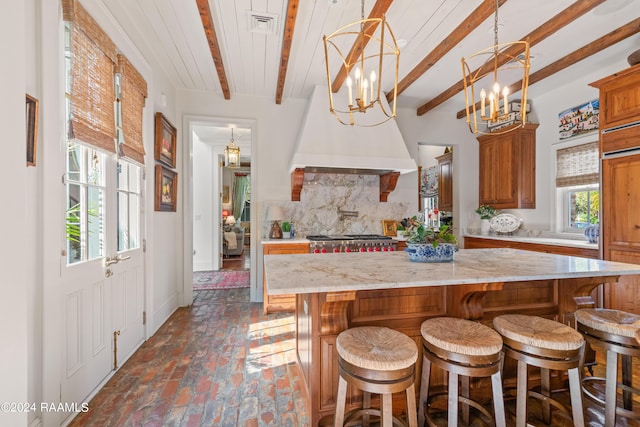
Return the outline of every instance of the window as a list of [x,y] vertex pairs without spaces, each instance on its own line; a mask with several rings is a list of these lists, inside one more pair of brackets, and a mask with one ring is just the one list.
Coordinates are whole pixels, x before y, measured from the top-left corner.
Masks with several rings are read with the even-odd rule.
[[118,179],[117,201],[118,209],[118,239],[117,246],[119,252],[139,248],[140,222],[141,194],[140,175],[142,169],[138,166],[126,161],[120,160],[118,163],[118,171],[117,175]]
[[564,232],[583,232],[588,225],[599,223],[599,175],[598,146],[597,142],[593,142],[563,149],[557,150],[556,177],[556,186],[562,201],[562,226]]
[[105,155],[92,148],[73,142],[68,143],[66,186],[67,187],[66,222],[67,263],[72,264],[101,257],[104,255],[104,211],[105,189],[105,173],[104,169]]
[[589,224],[597,224],[599,221],[599,199],[600,195],[598,186],[583,186],[581,187],[568,187],[564,190],[566,201],[566,231],[571,231],[584,230]]

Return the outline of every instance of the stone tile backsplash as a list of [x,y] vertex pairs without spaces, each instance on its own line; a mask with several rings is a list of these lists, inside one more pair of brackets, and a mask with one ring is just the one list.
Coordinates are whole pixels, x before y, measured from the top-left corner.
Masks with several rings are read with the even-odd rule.
[[[398,220],[406,216],[407,203],[379,202],[379,177],[375,175],[351,175],[347,174],[305,173],[300,202],[284,201],[265,201],[262,210],[263,214],[262,223],[263,238],[268,238],[271,222],[266,220],[266,215],[270,206],[278,205],[282,207],[290,222],[294,223],[295,237],[303,239],[306,235],[317,234],[382,234],[382,219],[393,219]],[[339,210],[357,212],[357,216],[340,219]]]

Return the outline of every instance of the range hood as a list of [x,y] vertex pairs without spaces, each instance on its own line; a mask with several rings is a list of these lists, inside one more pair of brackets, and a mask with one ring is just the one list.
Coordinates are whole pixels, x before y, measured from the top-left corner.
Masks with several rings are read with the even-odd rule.
[[[377,126],[369,127],[350,126],[339,123],[329,111],[328,102],[328,91],[326,86],[315,86],[299,131],[297,144],[291,161],[289,170],[292,175],[292,200],[299,200],[304,172],[319,173],[371,174],[381,175],[381,201],[386,201],[386,196],[394,189],[399,175],[417,170],[416,162],[409,154],[404,141],[394,119]],[[370,111],[364,114],[383,114],[378,111]],[[386,99],[381,100],[386,104]]]

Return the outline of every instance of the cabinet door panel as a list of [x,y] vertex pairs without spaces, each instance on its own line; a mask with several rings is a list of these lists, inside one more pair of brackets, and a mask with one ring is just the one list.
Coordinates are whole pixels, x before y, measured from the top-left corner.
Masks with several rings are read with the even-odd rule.
[[633,78],[606,91],[604,102],[607,107],[604,111],[606,128],[608,128],[624,124],[632,121],[640,115],[640,88],[638,76],[633,76]]
[[[640,154],[632,156],[603,160],[602,182],[603,186],[603,232],[605,256],[607,256],[607,252],[614,248],[623,249],[634,249],[640,251]],[[637,142],[640,146],[640,136]]]
[[479,144],[479,202],[499,209],[516,208],[535,208],[535,132],[538,124],[528,124],[523,128],[519,128],[501,135],[484,135],[478,138]]
[[[293,312],[295,308],[295,295],[291,294],[279,295],[269,295],[267,291],[266,282],[266,277],[263,277],[263,309],[265,314],[276,312]],[[282,254],[300,254],[309,253],[309,243],[268,243],[263,245],[263,255]]]
[[[633,275],[629,276],[621,276],[618,282],[605,285],[605,307],[633,313],[640,314],[640,275]],[[610,250],[608,259],[612,261],[637,264],[640,264],[640,252]]]
[[448,153],[437,158],[439,166],[438,187],[438,207],[440,211],[446,211],[448,212],[453,210],[453,174],[452,153]]

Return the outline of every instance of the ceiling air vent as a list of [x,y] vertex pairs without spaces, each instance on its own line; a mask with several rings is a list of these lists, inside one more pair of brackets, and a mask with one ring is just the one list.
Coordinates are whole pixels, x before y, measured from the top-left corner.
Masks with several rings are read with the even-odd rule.
[[269,34],[276,35],[278,32],[278,21],[279,15],[272,14],[261,12],[248,11],[248,27],[250,32],[264,34]]

